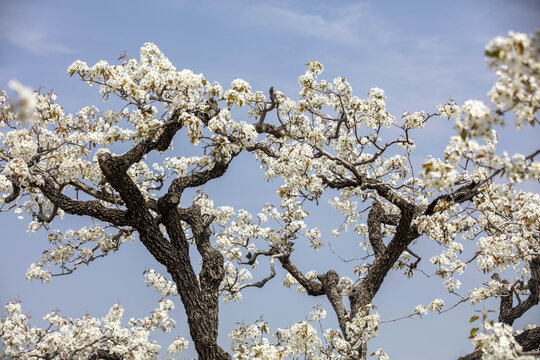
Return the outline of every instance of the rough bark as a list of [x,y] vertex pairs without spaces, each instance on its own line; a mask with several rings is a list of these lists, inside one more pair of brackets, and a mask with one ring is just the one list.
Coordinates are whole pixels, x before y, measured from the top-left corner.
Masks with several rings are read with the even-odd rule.
[[[111,185],[119,194],[133,220],[134,227],[138,230],[141,241],[155,259],[165,266],[175,282],[186,312],[191,336],[200,359],[230,359],[229,355],[217,345],[219,302],[218,287],[224,275],[223,256],[210,245],[210,220],[201,215],[200,208],[195,205],[183,210],[178,208],[181,193],[186,187],[202,185],[211,179],[221,176],[227,168],[227,164],[217,165],[211,170],[196,174],[192,174],[175,180],[166,195],[157,201],[158,218],[153,217],[145,200],[134,182],[126,173],[126,164],[142,155],[147,149],[143,147],[130,156],[115,157],[104,153],[99,159],[102,171]],[[203,260],[202,270],[197,280],[189,255],[189,247],[182,225],[182,221],[189,224],[198,250]],[[158,217],[167,230],[168,241],[163,235],[159,227]]]
[[378,201],[375,200],[369,213],[367,221],[368,229],[369,240],[376,257],[377,258],[381,256],[386,250],[386,246],[384,245],[381,227],[382,223],[382,219],[384,215],[384,211],[381,205]]
[[337,273],[333,270],[329,270],[326,274],[317,276],[323,286],[323,289],[337,316],[340,328],[346,337],[346,324],[347,320],[349,320],[345,306],[344,306],[341,294],[338,288],[339,277]]
[[317,296],[326,295],[336,314],[340,328],[346,337],[346,323],[349,319],[347,312],[342,299],[341,294],[338,288],[339,276],[334,270],[330,270],[326,273],[322,275],[318,275],[318,281],[307,279],[303,273],[290,261],[290,254],[285,256],[279,257],[282,267],[288,271],[290,275],[294,277],[298,283],[304,287],[308,295],[313,296]]
[[537,256],[530,261],[529,262],[531,272],[531,276],[526,287],[529,291],[529,295],[526,300],[520,302],[515,306],[513,306],[513,295],[512,291],[508,290],[501,296],[501,300],[499,316],[499,321],[509,325],[512,325],[514,321],[522,316],[528,310],[539,303],[540,295],[540,257]]
[[47,197],[49,201],[64,211],[69,214],[81,216],[89,216],[105,222],[107,222],[117,226],[122,226],[131,225],[131,219],[125,211],[121,210],[108,208],[104,206],[97,200],[81,201],[72,199],[62,194],[62,188],[57,187],[52,181],[46,180],[39,188],[43,194]]
[[97,349],[96,352],[88,357],[88,360],[122,360],[122,356],[114,354],[112,354],[106,350],[101,349]]
[[[417,207],[410,205],[405,205],[400,208],[401,212],[399,222],[396,229],[396,233],[382,254],[377,257],[369,269],[367,274],[358,285],[354,287],[349,296],[349,300],[351,304],[351,316],[353,316],[363,307],[371,303],[374,296],[376,295],[386,276],[410,243],[419,236],[417,232],[411,229],[411,223]],[[376,221],[373,226],[380,226],[380,221]]]
[[523,332],[515,337],[516,341],[522,346],[522,350],[526,352],[530,352],[536,350],[540,350],[540,327],[536,327],[536,328],[523,331]]
[[[224,275],[224,260],[222,255],[210,245],[211,233],[209,227],[212,220],[202,215],[199,207],[195,205],[183,210],[178,207],[183,190],[189,187],[196,187],[223,175],[227,169],[229,163],[217,162],[213,169],[190,174],[174,180],[166,193],[158,201],[145,199],[135,183],[127,174],[129,167],[142,159],[144,155],[154,150],[163,151],[168,148],[172,139],[181,126],[177,114],[173,114],[166,124],[155,137],[144,140],[122,155],[115,156],[105,153],[98,157],[100,167],[106,181],[114,190],[116,194],[110,194],[93,188],[81,182],[70,184],[99,200],[86,201],[73,200],[62,193],[62,187],[49,180],[40,186],[42,193],[56,206],[69,214],[87,216],[118,226],[131,226],[137,230],[140,240],[157,261],[166,267],[176,285],[186,313],[191,336],[200,359],[217,360],[230,359],[230,355],[217,345],[218,329],[219,297],[218,287]],[[203,262],[201,273],[196,275],[189,254],[189,244],[182,224],[188,224]],[[207,122],[220,111],[211,106],[202,120]],[[100,200],[109,202],[126,208],[122,210],[104,206]],[[114,358],[102,353],[96,354],[97,358]],[[160,229],[160,224],[165,226],[167,239]]]

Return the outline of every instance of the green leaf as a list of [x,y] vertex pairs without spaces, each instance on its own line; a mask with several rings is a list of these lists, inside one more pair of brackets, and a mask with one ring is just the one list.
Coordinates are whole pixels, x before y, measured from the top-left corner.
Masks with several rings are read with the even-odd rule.
[[470,338],[473,338],[477,332],[478,332],[479,328],[473,328],[472,330],[471,328],[470,334]]
[[476,316],[472,316],[469,321],[469,323],[471,323],[477,320],[478,318],[479,320],[479,316],[475,315]]

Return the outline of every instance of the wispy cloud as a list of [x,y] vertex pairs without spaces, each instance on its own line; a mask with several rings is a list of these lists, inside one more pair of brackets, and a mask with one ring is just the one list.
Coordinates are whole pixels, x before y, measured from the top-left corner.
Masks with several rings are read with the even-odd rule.
[[359,2],[355,4],[341,6],[334,3],[311,8],[309,10],[295,8],[279,2],[271,5],[257,3],[247,6],[242,9],[245,13],[244,18],[249,19],[253,26],[270,28],[272,32],[287,32],[291,38],[305,38],[313,45],[313,41],[343,46],[349,54],[368,50],[372,55],[374,51],[386,53],[388,48],[397,49],[404,47],[409,51],[415,51],[421,52],[429,49],[430,53],[447,54],[453,51],[444,44],[440,43],[436,37],[422,33],[406,44],[403,40],[411,37],[404,36],[404,32],[411,32],[410,28],[402,23],[391,22],[387,16],[367,2]]
[[365,15],[367,8],[363,3],[358,5],[340,8],[333,8],[325,9],[324,14],[320,12],[316,13],[310,13],[290,8],[267,5],[255,5],[247,7],[248,17],[255,24],[270,27],[276,31],[287,31],[293,36],[319,39],[325,41],[344,44],[351,44],[358,41],[355,24],[358,24],[360,19]]
[[37,31],[20,26],[16,26],[5,30],[3,37],[8,41],[14,45],[39,55],[49,55],[53,53],[71,53],[74,51],[60,42],[44,30]]

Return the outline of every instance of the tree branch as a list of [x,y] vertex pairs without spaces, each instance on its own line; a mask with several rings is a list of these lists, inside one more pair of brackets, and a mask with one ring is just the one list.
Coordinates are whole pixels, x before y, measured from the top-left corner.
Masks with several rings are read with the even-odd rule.
[[369,213],[367,221],[369,241],[374,251],[376,258],[380,257],[385,251],[386,247],[383,241],[382,233],[381,229],[382,219],[384,216],[384,210],[381,203],[374,199],[372,207]]
[[375,259],[367,274],[358,285],[354,287],[349,296],[351,304],[351,316],[354,316],[360,308],[370,303],[380,287],[386,275],[412,241],[420,235],[416,231],[411,231],[411,223],[417,208],[411,204],[410,206],[402,208],[401,215],[395,234],[383,253]]
[[45,181],[43,185],[38,187],[41,191],[53,204],[69,214],[83,216],[90,216],[102,221],[110,223],[117,226],[128,226],[132,225],[131,219],[125,211],[115,209],[111,209],[104,206],[97,200],[84,201],[74,200],[62,194],[62,190],[57,188],[49,181]]
[[512,325],[514,321],[522,316],[528,310],[539,303],[540,293],[540,258],[538,256],[529,261],[531,272],[531,276],[527,284],[530,293],[526,300],[519,303],[515,306],[513,306],[513,294],[511,290],[507,290],[501,297],[501,301],[499,317],[499,321],[509,325]]
[[181,195],[186,188],[190,188],[200,186],[205,184],[211,180],[220,177],[225,174],[230,162],[217,161],[212,169],[210,169],[200,172],[191,173],[185,176],[174,179],[168,189],[167,193],[158,199],[158,205],[161,211],[167,211],[177,206],[180,202]]
[[318,275],[318,280],[322,283],[323,289],[337,316],[340,328],[344,336],[347,337],[346,324],[349,319],[347,315],[347,311],[343,303],[341,293],[338,288],[339,278],[338,274],[333,270],[329,270],[326,274],[322,275]]
[[122,206],[124,204],[121,198],[102,190],[98,190],[78,179],[73,179],[69,184],[89,195],[97,199],[105,201],[109,203],[118,205]]
[[308,295],[315,296],[325,295],[324,289],[322,283],[307,279],[295,265],[290,261],[290,254],[287,254],[279,259],[283,268],[287,270],[306,290]]

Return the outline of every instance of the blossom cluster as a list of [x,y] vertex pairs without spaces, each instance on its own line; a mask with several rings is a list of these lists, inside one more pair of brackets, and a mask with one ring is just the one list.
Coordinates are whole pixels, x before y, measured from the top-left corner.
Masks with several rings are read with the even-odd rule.
[[[118,250],[121,245],[127,241],[131,243],[134,241],[133,230],[126,228],[121,228],[115,233],[110,232],[102,225],[96,224],[91,226],[82,228],[78,230],[68,230],[64,232],[56,231],[48,233],[48,238],[51,248],[43,251],[42,257],[40,261],[36,263],[32,263],[26,274],[27,280],[39,279],[49,283],[52,275],[59,275],[74,272],[81,264],[88,264],[96,259],[107,255],[109,252]],[[39,223],[33,222],[30,224],[38,227]]]
[[515,340],[512,327],[506,324],[498,322],[495,323],[484,321],[483,326],[485,331],[480,331],[474,336],[473,341],[477,349],[481,351],[482,355],[482,359],[489,360],[508,360],[512,359],[525,360],[533,360],[537,358],[535,355],[528,355],[523,353],[521,347]]
[[[149,163],[155,156],[143,154],[126,171],[149,208],[168,184],[229,164],[240,152],[251,151],[260,163],[266,180],[277,179],[276,204],[267,203],[257,215],[229,206],[217,206],[202,189],[197,189],[193,204],[209,222],[214,247],[224,256],[224,276],[218,289],[224,301],[241,300],[244,287],[260,286],[275,276],[274,261],[292,256],[295,246],[302,241],[316,252],[322,248],[324,235],[319,228],[308,226],[308,204],[325,198],[344,220],[331,234],[335,237],[359,237],[366,253],[351,271],[358,279],[341,275],[336,289],[345,297],[370,273],[370,259],[376,257],[373,230],[386,242],[408,226],[411,235],[425,235],[443,249],[429,258],[448,291],[455,294],[462,284],[458,278],[474,262],[482,273],[515,269],[517,282],[525,283],[531,276],[528,262],[539,253],[540,195],[516,189],[515,184],[540,179],[538,151],[528,155],[499,152],[497,129],[504,126],[507,113],[513,113],[518,128],[538,124],[537,113],[540,106],[540,31],[529,36],[511,32],[507,38],[495,38],[486,48],[488,63],[497,73],[497,82],[488,95],[492,104],[470,99],[459,105],[453,100],[438,107],[438,113],[406,112],[399,120],[387,110],[387,96],[381,88],[371,88],[363,98],[355,95],[347,78],[321,79],[324,67],[318,61],[308,61],[306,72],[298,78],[300,89],[297,101],[272,88],[269,99],[242,79],[234,79],[227,90],[186,69],[178,71],[154,43],[145,43],[138,60],[121,57],[118,66],[102,60],[92,66],[77,60],[68,69],[68,74],[97,87],[105,101],[115,95],[126,105],[119,111],[87,107],[68,115],[56,101],[56,94],[35,92],[15,81],[9,84],[17,97],[11,99],[5,91],[0,96],[0,210],[31,218],[28,231],[48,230],[53,220],[63,218],[64,212],[43,193],[45,186],[59,191],[61,197],[90,198],[107,210],[127,209],[119,194],[108,184],[100,166],[100,156],[132,145],[145,148],[165,134],[183,133],[190,144],[203,149],[195,155],[179,156],[172,144],[158,150],[165,157],[161,162]],[[120,325],[123,309],[116,304],[101,321],[90,316],[73,321],[53,312],[46,317],[53,331],[30,328],[18,304],[8,304],[0,333],[9,357],[47,356],[49,350],[83,357],[103,348],[115,355],[133,358],[154,358],[159,347],[148,340],[148,331],[159,328],[168,332],[175,323],[167,314],[175,305],[165,297],[178,295],[176,285],[149,269],[145,281],[164,296],[152,316],[130,321],[130,328]],[[269,359],[305,356],[313,359],[357,357],[370,339],[377,335],[379,316],[369,304],[349,317],[341,330],[329,329],[320,336],[313,324],[325,316],[321,310],[313,312],[311,320],[297,322],[270,335],[269,325],[261,320],[249,326],[242,324],[231,334],[235,359]],[[134,229],[96,222],[79,230],[51,231],[48,238],[51,248],[27,270],[27,278],[49,282],[54,275],[68,274],[134,240]],[[453,121],[455,131],[441,157],[428,156],[419,173],[414,171],[411,154],[416,146],[413,138],[437,115]],[[502,325],[490,325],[489,331],[475,338],[485,355],[497,358],[518,354],[510,329]],[[301,276],[291,271],[284,278],[283,285],[308,294],[306,280],[316,284],[320,278],[313,269]],[[470,291],[469,298],[473,304],[510,289],[495,280]],[[409,264],[416,255],[407,247],[388,268],[407,269],[407,276],[414,276],[417,263]],[[411,316],[442,310],[443,301],[437,298],[427,306],[417,305]],[[266,259],[271,269],[268,277],[254,283],[255,270]],[[188,344],[180,337],[169,348],[170,353],[181,352]],[[243,107],[254,124],[234,119],[233,114]],[[361,222],[367,211],[382,214],[368,225]],[[474,241],[474,253],[467,260],[465,241]],[[414,209],[409,224],[400,221],[406,209]],[[381,348],[372,354],[382,360],[388,357]],[[269,110],[275,110],[275,119],[263,122]],[[188,241],[192,239],[189,226],[182,222]],[[504,185],[494,179],[502,174]],[[159,219],[154,206],[150,213]],[[74,355],[82,345],[85,350]]]
[[427,307],[421,304],[416,306],[411,314],[412,315],[424,315],[428,313],[428,309],[430,311],[435,311],[440,312],[442,308],[444,305],[444,301],[441,299],[434,299]]
[[510,108],[515,115],[515,123],[518,128],[522,128],[527,125],[532,125],[537,122],[536,113],[540,103],[540,84],[539,79],[540,61],[538,55],[540,30],[536,30],[530,35],[510,31],[507,37],[498,36],[486,46],[485,52],[488,63],[492,69],[496,71],[497,81],[488,94],[491,101],[500,112]]
[[[234,352],[233,359],[252,359],[269,360],[289,358],[307,358],[315,360],[332,359],[341,360],[359,356],[361,345],[370,338],[376,336],[378,325],[378,314],[374,312],[370,314],[372,306],[368,306],[346,325],[349,338],[347,341],[341,333],[332,329],[328,329],[320,336],[313,324],[318,322],[326,316],[326,311],[317,306],[311,313],[311,319],[295,323],[284,329],[278,329],[273,335],[267,322],[259,320],[249,325],[242,323],[229,335],[232,341],[232,348]],[[390,357],[384,353],[384,349],[379,349],[370,356],[377,356],[377,360],[386,360]]]
[[[8,303],[5,307],[6,317],[0,320],[0,338],[4,346],[1,355],[13,359],[28,359],[57,357],[63,359],[84,359],[104,353],[111,357],[116,357],[145,360],[150,359],[157,359],[159,355],[160,345],[150,339],[150,332],[159,329],[168,333],[174,326],[175,322],[169,318],[169,312],[175,307],[170,299],[162,298],[157,307],[150,316],[142,319],[130,319],[129,326],[122,325],[122,320],[124,309],[118,304],[112,306],[107,315],[101,319],[95,318],[88,314],[78,319],[74,319],[62,316],[59,312],[51,312],[42,319],[49,324],[47,328],[32,327],[29,323],[30,316],[22,313],[21,304],[17,302]],[[178,337],[168,348],[168,354],[178,354],[186,348],[188,344],[186,339]],[[147,283],[161,276],[152,270],[147,273]],[[161,283],[154,283],[156,289],[160,288]]]

